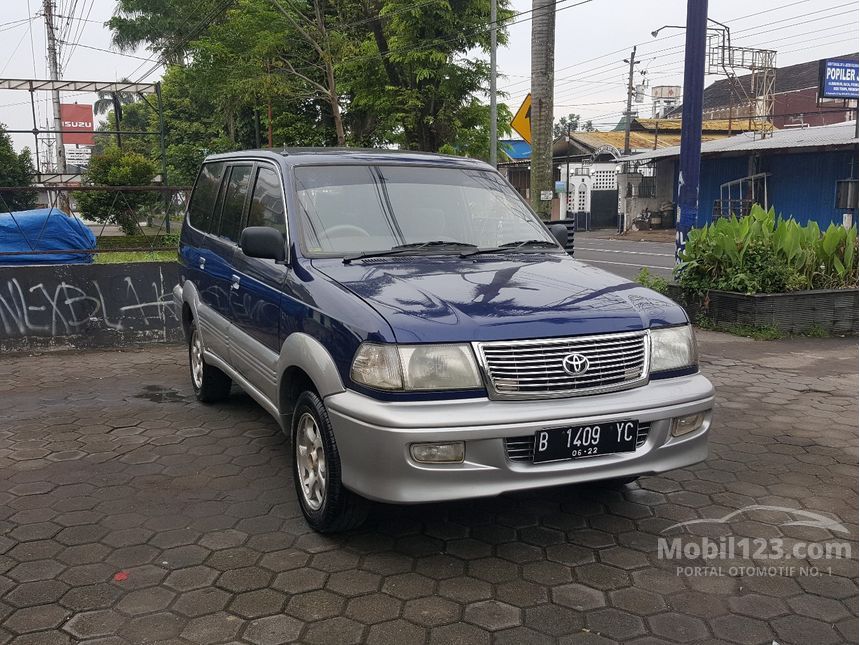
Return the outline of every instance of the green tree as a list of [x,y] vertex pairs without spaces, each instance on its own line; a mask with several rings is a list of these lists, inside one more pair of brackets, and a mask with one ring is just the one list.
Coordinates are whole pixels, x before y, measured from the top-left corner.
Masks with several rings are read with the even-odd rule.
[[[444,144],[438,152],[480,159],[489,161],[489,106],[473,99],[471,103],[459,112],[458,120],[454,125],[455,136],[452,142]],[[511,134],[510,122],[513,116],[506,104],[500,102],[498,109],[497,129],[500,140]],[[500,161],[508,158],[503,146],[498,146],[497,151]]]
[[131,51],[144,44],[152,52],[158,54],[159,58],[171,64],[185,64],[189,43],[197,37],[213,22],[222,20],[223,10],[229,4],[223,0],[122,0],[117,0],[114,14],[105,24],[112,30],[112,44],[123,51]]
[[[274,146],[330,145],[389,146],[483,156],[486,118],[482,99],[486,94],[490,71],[485,61],[473,53],[488,48],[488,8],[483,0],[356,0],[232,0],[212,23],[199,30],[188,28],[181,0],[118,0],[118,19],[109,21],[116,44],[143,44],[162,53],[182,51],[168,67],[162,79],[169,183],[190,183],[206,153],[259,146],[271,129]],[[157,115],[139,101],[123,110],[123,130],[138,111],[146,116],[151,131],[157,129]],[[146,156],[158,160],[157,138],[152,137],[145,146]],[[224,1],[202,0],[200,16]],[[512,14],[504,5],[499,13],[501,20]]]
[[[473,50],[487,51],[489,46],[489,4],[481,0],[433,0],[416,4],[413,0],[377,0],[350,5],[353,26],[344,31],[359,45],[353,55],[340,62],[341,82],[350,100],[350,109],[356,109],[377,128],[377,132],[362,132],[363,136],[376,140],[385,139],[409,149],[437,151],[456,142],[458,123],[466,122],[475,98],[486,93],[489,80],[489,68],[486,61],[467,56]],[[506,2],[501,2],[498,17],[503,20],[511,15]],[[503,28],[499,34],[499,43],[504,44],[508,37]]]
[[[29,148],[25,148],[19,153],[15,152],[10,137],[1,123],[0,126],[0,186],[30,186],[32,177],[35,173]],[[0,213],[11,211],[27,210],[35,207],[37,200],[37,193],[33,191],[0,191]]]
[[578,130],[580,123],[580,115],[572,113],[561,117],[553,124],[553,138],[556,139],[567,133],[568,129],[572,132]]
[[[127,235],[135,234],[144,209],[151,207],[157,202],[157,195],[147,192],[119,192],[81,191],[74,194],[79,209],[86,218],[94,221],[118,224]],[[94,185],[123,186],[149,186],[156,173],[156,165],[150,159],[136,152],[121,150],[117,147],[113,146],[92,157],[84,179],[87,184]]]

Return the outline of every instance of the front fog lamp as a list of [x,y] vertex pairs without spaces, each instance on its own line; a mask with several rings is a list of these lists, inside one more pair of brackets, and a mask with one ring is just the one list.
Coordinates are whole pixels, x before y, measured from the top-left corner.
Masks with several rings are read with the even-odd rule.
[[701,428],[705,421],[705,413],[697,413],[695,414],[687,415],[673,418],[671,430],[671,435],[677,437],[682,436]]
[[696,342],[690,325],[652,329],[650,333],[651,341],[651,358],[650,369],[651,373],[681,370],[695,366],[697,362],[697,355]]
[[437,443],[418,443],[410,445],[410,452],[413,459],[418,462],[423,463],[460,463],[464,461],[465,451],[464,441],[457,442]]
[[356,352],[351,371],[351,380],[372,388],[391,391],[468,390],[481,388],[481,381],[474,355],[470,346],[465,344],[391,345],[371,343],[363,343]]

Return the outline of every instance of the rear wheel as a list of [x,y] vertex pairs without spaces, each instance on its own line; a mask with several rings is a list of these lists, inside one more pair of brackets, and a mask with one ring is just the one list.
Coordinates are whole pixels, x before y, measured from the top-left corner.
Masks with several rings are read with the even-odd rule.
[[318,532],[329,533],[344,531],[361,525],[367,517],[369,502],[344,487],[341,482],[340,458],[329,418],[321,399],[313,392],[305,391],[298,398],[293,416],[291,436],[293,448],[294,483],[303,513],[309,524]]
[[200,401],[206,403],[212,403],[223,400],[229,396],[232,381],[226,374],[216,367],[209,365],[205,362],[203,342],[195,321],[190,322],[189,339],[189,361],[192,384],[196,398]]

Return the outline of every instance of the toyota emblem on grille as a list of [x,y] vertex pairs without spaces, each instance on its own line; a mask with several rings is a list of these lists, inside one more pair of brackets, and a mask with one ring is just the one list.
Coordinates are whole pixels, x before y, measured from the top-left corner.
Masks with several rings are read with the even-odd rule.
[[584,355],[576,353],[572,353],[564,357],[562,361],[562,368],[569,374],[576,376],[583,374],[589,369],[590,365],[589,359]]

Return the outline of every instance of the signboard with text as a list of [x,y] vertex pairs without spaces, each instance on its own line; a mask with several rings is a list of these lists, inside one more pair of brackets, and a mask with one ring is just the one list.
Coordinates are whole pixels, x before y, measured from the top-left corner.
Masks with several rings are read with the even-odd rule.
[[820,61],[819,76],[819,88],[818,93],[820,99],[850,99],[857,100],[860,89],[858,73],[858,61],[842,59],[824,59]]
[[94,127],[93,110],[92,105],[82,104],[60,104],[61,128],[64,132],[62,136],[64,144],[94,145],[93,131]]

